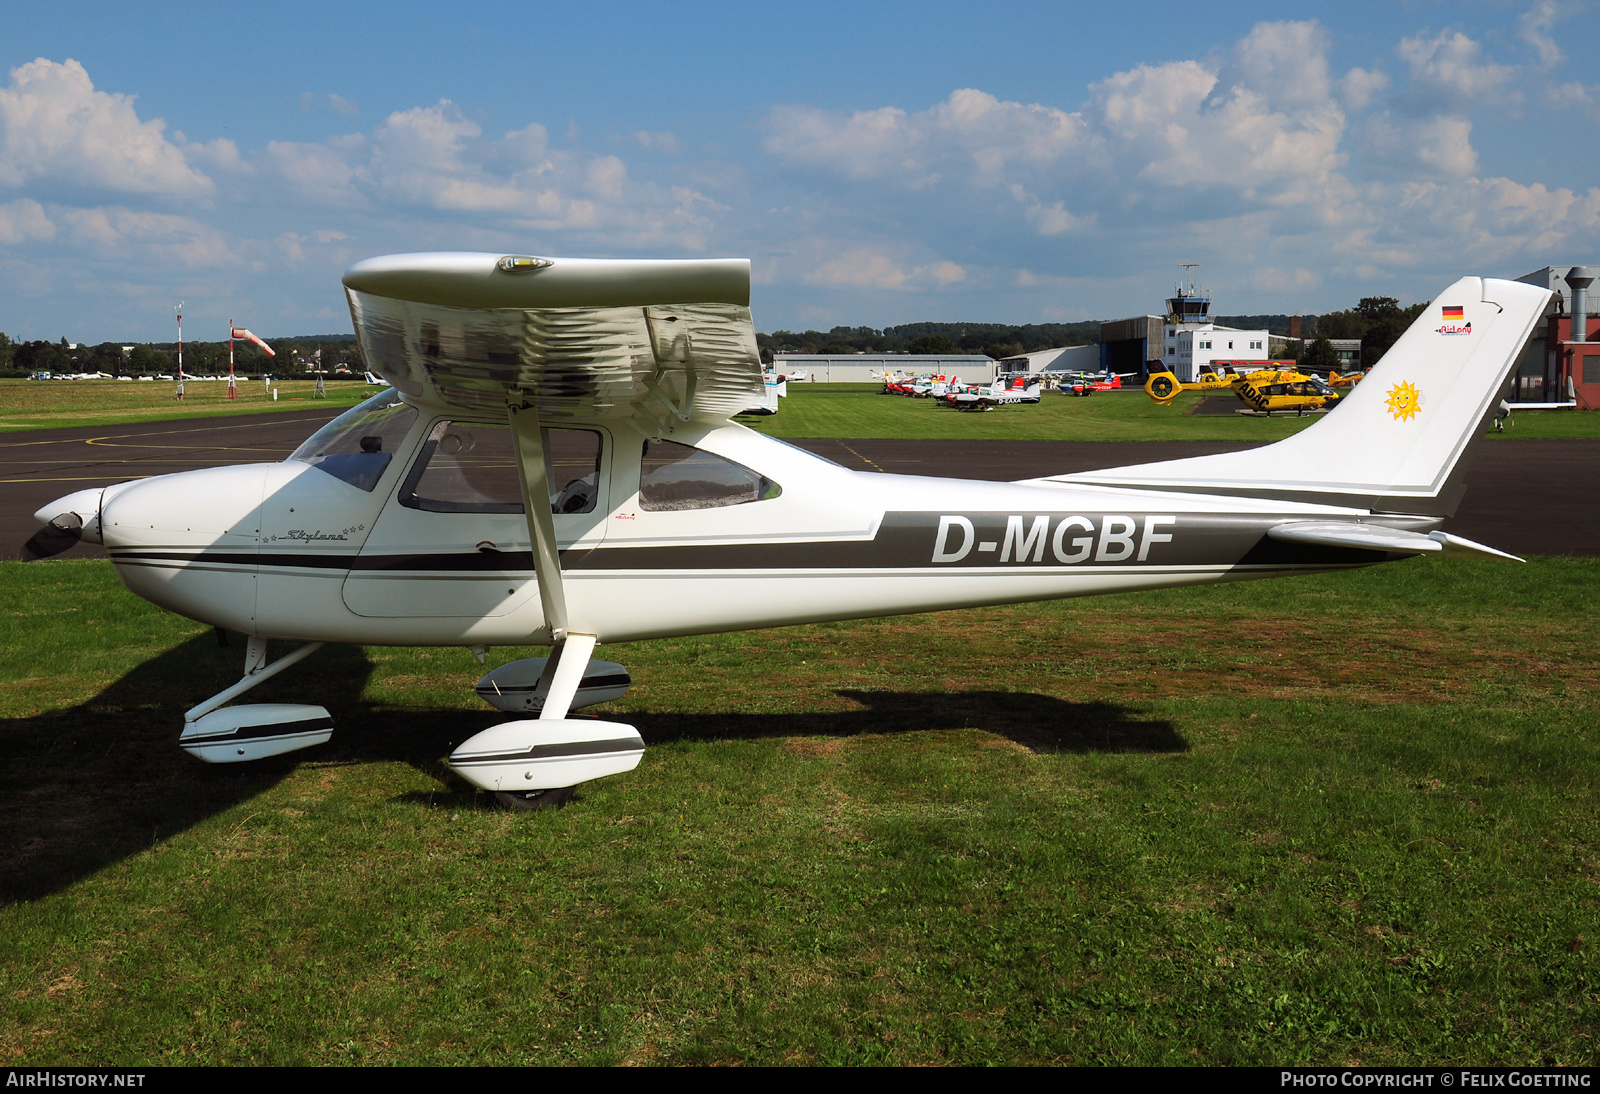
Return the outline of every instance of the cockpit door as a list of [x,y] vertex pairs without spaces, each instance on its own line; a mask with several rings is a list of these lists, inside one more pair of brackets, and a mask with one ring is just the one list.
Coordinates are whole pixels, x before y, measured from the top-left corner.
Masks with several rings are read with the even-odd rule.
[[[494,618],[525,610],[541,616],[514,446],[508,424],[443,419],[433,424],[406,475],[388,501],[343,585],[343,602],[357,615],[393,618]],[[552,426],[543,430],[555,534],[564,563],[573,552],[585,553],[599,545],[606,533],[613,444],[606,430],[596,427]]]

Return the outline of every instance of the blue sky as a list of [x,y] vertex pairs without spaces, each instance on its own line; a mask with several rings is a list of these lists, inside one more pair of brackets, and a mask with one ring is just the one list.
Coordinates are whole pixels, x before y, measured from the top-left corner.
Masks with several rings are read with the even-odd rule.
[[448,249],[591,256],[745,255],[754,261],[756,326],[763,330],[935,320],[1053,321],[1126,316],[1159,306],[1182,262],[1196,261],[1222,312],[1323,312],[1375,293],[1422,300],[1464,272],[1512,277],[1545,264],[1600,260],[1600,20],[1592,2],[1447,3],[1402,2],[1370,5],[809,4],[571,5],[10,5],[0,20],[0,328],[15,338],[171,339],[171,304],[186,299],[186,335],[220,337],[230,317],[267,336],[349,330],[338,275],[356,259],[394,251]]

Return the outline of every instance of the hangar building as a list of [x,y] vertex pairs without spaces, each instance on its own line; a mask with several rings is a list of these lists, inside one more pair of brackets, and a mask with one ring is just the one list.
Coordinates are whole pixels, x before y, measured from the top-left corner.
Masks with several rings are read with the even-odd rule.
[[790,376],[803,371],[808,381],[827,383],[875,383],[881,381],[885,372],[897,370],[919,375],[954,375],[969,383],[989,383],[996,377],[997,361],[985,355],[937,354],[924,355],[910,354],[801,354],[779,353],[774,355],[773,368],[778,375]]
[[998,363],[999,372],[1007,374],[1026,374],[1072,372],[1099,372],[1102,353],[1100,345],[1087,345],[1047,349],[1005,358]]

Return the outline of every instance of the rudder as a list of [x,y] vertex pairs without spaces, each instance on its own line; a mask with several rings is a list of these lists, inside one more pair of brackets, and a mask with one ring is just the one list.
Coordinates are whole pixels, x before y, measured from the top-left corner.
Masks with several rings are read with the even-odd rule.
[[1507,377],[1551,297],[1549,290],[1517,282],[1471,277],[1461,279],[1438,296],[1334,412],[1289,439],[1253,450],[1052,477],[1049,481],[1206,493],[1271,497],[1398,513],[1452,516],[1462,494],[1467,452],[1485,431]]

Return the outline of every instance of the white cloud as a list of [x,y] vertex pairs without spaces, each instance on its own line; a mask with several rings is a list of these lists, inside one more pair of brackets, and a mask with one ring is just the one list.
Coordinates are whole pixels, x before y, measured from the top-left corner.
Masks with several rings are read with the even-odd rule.
[[[1585,192],[1503,178],[1483,178],[1468,106],[1488,95],[1510,100],[1517,68],[1493,62],[1473,39],[1457,32],[1408,36],[1398,47],[1410,82],[1387,109],[1366,113],[1390,94],[1390,76],[1364,67],[1330,73],[1328,33],[1314,21],[1259,24],[1218,60],[1196,58],[1135,65],[1090,85],[1087,102],[1075,110],[1043,104],[1011,104],[969,88],[926,110],[893,104],[845,114],[794,104],[768,113],[764,147],[806,196],[782,210],[792,234],[784,258],[775,281],[842,288],[892,301],[937,286],[930,262],[902,257],[937,245],[963,270],[965,292],[1009,283],[1016,292],[1081,295],[1103,286],[1073,283],[1069,274],[1088,262],[1105,271],[1194,255],[1222,278],[1280,306],[1307,307],[1306,295],[1353,283],[1399,292],[1406,279],[1456,276],[1464,270],[1503,274],[1550,251],[1600,245],[1600,189]],[[826,250],[842,219],[870,226],[879,243]],[[888,182],[893,187],[819,185],[811,170],[854,182]],[[1015,255],[1005,273],[989,277],[986,256],[1007,251]],[[1573,105],[1592,89],[1572,84],[1552,91]],[[990,122],[957,125],[964,103]],[[1012,200],[984,200],[985,187],[995,187]],[[1066,235],[1074,240],[1070,252],[1050,247]],[[1055,128],[1021,123],[1067,118]],[[1345,111],[1363,113],[1353,127]]]
[[481,126],[469,119],[448,99],[437,104],[393,113],[372,133],[370,158],[359,174],[386,204],[429,208],[444,212],[511,217],[524,226],[546,229],[589,228],[599,224],[601,204],[621,201],[627,184],[627,169],[619,158],[550,148],[547,129],[537,123],[506,133],[499,141],[483,140]]
[[351,151],[360,149],[364,143],[342,148],[327,143],[319,144],[270,140],[259,162],[260,168],[298,197],[318,203],[339,205],[359,202],[362,196],[356,185],[357,171],[346,159]]
[[1546,98],[1550,105],[1563,109],[1577,109],[1587,113],[1590,117],[1600,120],[1600,85],[1585,85],[1578,81],[1570,81],[1547,89]]
[[359,112],[359,106],[357,102],[337,94],[331,93],[325,96],[320,96],[310,91],[303,91],[299,97],[301,113],[308,113],[320,105],[335,113],[343,115],[353,115]]
[[1542,184],[1524,184],[1505,178],[1486,178],[1451,184],[1411,183],[1400,187],[1396,194],[1402,213],[1434,238],[1434,246],[1466,263],[1494,262],[1516,257],[1533,262],[1567,250],[1575,238],[1593,238],[1600,227],[1600,186],[1581,193],[1565,188],[1549,188]]
[[242,260],[229,244],[222,232],[190,217],[133,210],[117,206],[94,208],[62,208],[52,213],[57,222],[64,226],[72,243],[95,250],[98,257],[135,254],[143,258],[194,268],[213,268],[237,266]]
[[0,204],[0,244],[13,245],[34,240],[48,240],[54,237],[56,229],[40,203],[26,199]]
[[216,138],[209,142],[199,143],[182,143],[183,156],[191,163],[198,163],[217,171],[229,173],[249,173],[250,167],[242,158],[235,143],[228,138]]
[[282,234],[274,241],[277,247],[291,265],[299,265],[308,260],[307,247],[317,248],[349,239],[346,233],[335,230],[317,230],[309,233],[287,232]]
[[1326,57],[1328,43],[1326,31],[1315,21],[1258,23],[1236,46],[1231,59],[1218,76],[1222,86],[1238,85],[1252,88],[1279,109],[1321,109],[1333,95]]
[[1480,44],[1460,32],[1442,32],[1433,38],[1409,37],[1402,40],[1398,48],[1399,55],[1408,65],[1411,83],[1421,102],[1470,104],[1499,90],[1516,72],[1515,67],[1484,61]]
[[1472,122],[1462,117],[1441,116],[1419,119],[1406,118],[1385,112],[1367,121],[1360,131],[1361,150],[1368,169],[1381,176],[1392,177],[1411,175],[1420,170],[1429,176],[1468,176],[1477,169],[1477,155],[1470,142]]
[[1340,96],[1347,108],[1353,111],[1364,111],[1390,84],[1390,78],[1382,72],[1370,71],[1357,67],[1351,69],[1339,82]]
[[1144,181],[1167,187],[1218,186],[1277,203],[1323,202],[1334,189],[1332,174],[1344,162],[1340,149],[1346,119],[1333,99],[1323,54],[1323,32],[1313,23],[1260,24],[1236,47],[1232,60],[1218,73],[1193,60],[1133,68],[1093,85],[1095,115],[1116,148],[1120,162]]
[[34,180],[107,191],[185,197],[208,194],[214,189],[210,179],[190,166],[181,150],[165,138],[162,120],[139,121],[132,97],[96,91],[84,67],[73,59],[60,64],[41,57],[10,71],[11,85],[0,90],[0,185],[18,187]]
[[805,278],[808,283],[833,287],[849,287],[883,289],[905,289],[908,278],[907,272],[886,255],[857,248],[819,266]]
[[1287,270],[1276,267],[1258,267],[1251,270],[1246,279],[1247,283],[1257,289],[1272,291],[1280,291],[1286,288],[1301,290],[1314,288],[1322,283],[1322,275],[1316,271],[1300,267]]
[[930,287],[946,287],[964,282],[968,276],[967,271],[959,264],[949,260],[941,260],[908,268],[885,254],[868,248],[854,248],[815,267],[804,279],[809,284],[831,288],[891,290],[896,291]]
[[1032,225],[1041,236],[1054,236],[1072,230],[1093,226],[1094,216],[1076,217],[1067,211],[1063,202],[1059,201],[1046,205],[1019,184],[1014,184],[1010,189],[1015,200],[1024,207],[1027,222]]
[[1002,101],[981,90],[961,89],[929,109],[911,114],[895,106],[845,114],[804,106],[780,106],[769,112],[764,150],[792,167],[828,171],[856,180],[889,179],[914,189],[938,185],[948,173],[985,186],[1009,182],[1015,175],[1058,165],[1071,152],[1084,150],[1085,126],[1082,116],[1046,106]]
[[1541,63],[1547,66],[1553,66],[1562,62],[1566,58],[1549,31],[1564,13],[1561,6],[1553,0],[1540,0],[1522,16],[1519,26],[1519,36],[1535,50]]
[[632,134],[632,139],[641,149],[659,151],[674,155],[681,154],[684,149],[683,142],[673,134],[669,132],[638,131]]

